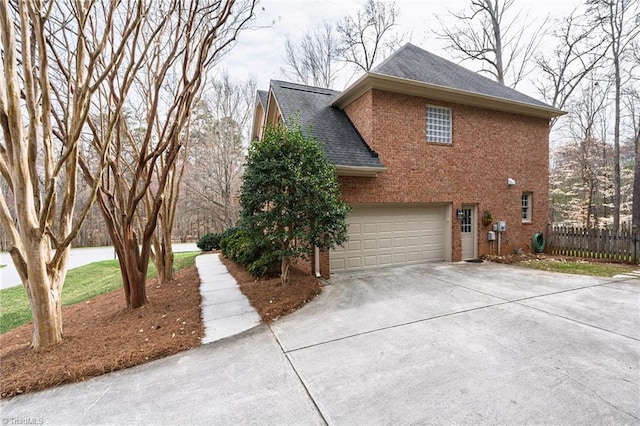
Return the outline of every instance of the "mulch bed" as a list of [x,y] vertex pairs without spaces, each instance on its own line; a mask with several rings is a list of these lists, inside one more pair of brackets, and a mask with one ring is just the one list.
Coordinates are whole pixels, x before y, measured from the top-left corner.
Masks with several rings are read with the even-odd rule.
[[[83,381],[96,376],[142,364],[199,346],[204,333],[201,315],[200,282],[196,266],[177,271],[175,281],[160,286],[155,278],[147,281],[148,304],[136,310],[126,310],[123,289],[117,290],[76,305],[63,308],[64,341],[53,347],[37,351],[29,348],[33,327],[30,323],[0,335],[0,398],[6,398],[25,393],[38,391],[67,383]],[[235,263],[221,256],[222,261],[237,280],[241,289],[266,323],[297,310],[322,291],[319,280],[292,267],[290,283],[287,287],[280,286],[280,277],[256,279]]]
[[126,310],[123,289],[117,290],[76,305],[63,308],[64,341],[53,347],[37,351],[29,347],[33,329],[32,322],[0,335],[0,361],[1,365],[0,396],[4,398],[57,386],[66,383],[82,381],[95,376],[141,364],[199,346],[204,331],[201,319],[199,280],[196,267],[192,266],[177,272],[175,281],[160,286],[154,278],[147,282],[148,304],[136,310]]
[[252,276],[243,268],[231,260],[221,255],[220,259],[238,283],[241,290],[248,298],[265,323],[270,323],[285,315],[289,314],[297,310],[321,293],[321,284],[315,277],[299,270],[294,267],[290,268],[290,278],[287,286],[282,286],[280,277],[273,277],[257,278]]

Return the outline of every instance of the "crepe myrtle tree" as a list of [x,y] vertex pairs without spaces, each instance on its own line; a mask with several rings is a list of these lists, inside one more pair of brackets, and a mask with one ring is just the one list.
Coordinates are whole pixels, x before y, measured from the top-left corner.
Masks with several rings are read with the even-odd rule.
[[348,206],[340,200],[340,191],[334,167],[328,162],[319,143],[302,130],[298,120],[291,119],[289,125],[267,126],[263,140],[250,145],[240,196],[241,208],[240,223],[249,237],[261,246],[274,247],[274,253],[265,253],[264,256],[275,255],[281,262],[281,284],[287,286],[291,261],[310,257],[315,245],[325,251],[345,242],[347,238],[346,217],[349,211]]

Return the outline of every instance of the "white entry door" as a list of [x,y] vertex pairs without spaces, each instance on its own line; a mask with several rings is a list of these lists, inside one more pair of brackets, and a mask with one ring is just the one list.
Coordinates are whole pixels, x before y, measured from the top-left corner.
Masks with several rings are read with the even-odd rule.
[[463,214],[463,218],[461,221],[461,234],[462,260],[474,259],[477,257],[476,250],[477,245],[476,238],[477,233],[476,230],[476,207],[471,205],[462,205]]

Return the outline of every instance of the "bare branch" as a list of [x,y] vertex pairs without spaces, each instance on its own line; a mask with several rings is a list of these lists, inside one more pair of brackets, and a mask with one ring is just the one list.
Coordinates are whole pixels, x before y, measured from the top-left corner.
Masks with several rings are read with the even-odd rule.
[[335,28],[331,23],[326,22],[306,32],[298,45],[294,45],[291,39],[287,38],[285,45],[285,61],[288,67],[281,70],[289,77],[303,84],[331,88],[335,83],[338,64],[340,57],[340,44]]
[[[539,92],[545,101],[556,108],[563,109],[582,81],[592,75],[594,71],[603,65],[603,60],[609,47],[608,42],[597,33],[597,28],[585,20],[580,12],[575,10],[557,26],[558,30],[552,34],[557,44],[551,55],[536,57],[536,64],[542,72],[542,78],[535,84]],[[555,124],[558,118],[553,118],[550,123],[550,130]]]
[[448,13],[459,21],[457,25],[448,26],[441,17],[437,17],[441,26],[441,30],[434,33],[440,38],[447,41],[451,49],[458,53],[457,57],[461,60],[472,60],[481,62],[482,66],[481,72],[487,73],[499,82],[514,87],[531,72],[530,66],[543,37],[546,24],[546,20],[539,25],[533,21],[529,24],[522,25],[521,23],[530,21],[528,16],[521,16],[521,12],[510,13],[514,4],[514,0],[472,0],[469,10]]
[[370,71],[380,58],[386,54],[400,43],[400,36],[392,34],[400,11],[394,2],[388,2],[381,0],[366,0],[363,10],[357,12],[356,17],[348,16],[338,23],[337,29],[342,38],[342,56],[343,60],[366,72]]

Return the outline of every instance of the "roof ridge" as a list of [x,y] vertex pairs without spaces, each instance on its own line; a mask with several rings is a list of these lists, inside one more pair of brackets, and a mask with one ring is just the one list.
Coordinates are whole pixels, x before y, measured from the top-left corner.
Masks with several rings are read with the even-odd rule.
[[397,78],[464,91],[468,93],[484,96],[490,96],[508,101],[523,103],[538,107],[554,108],[536,98],[509,86],[496,81],[468,68],[413,44],[408,42],[396,51],[371,71],[372,74],[385,75],[393,78]]
[[406,43],[396,50],[379,64],[371,70],[371,72],[376,73],[378,73],[377,69],[381,68],[383,66],[388,62],[390,61],[402,51],[410,47],[415,47],[419,49],[424,50],[410,42],[406,42]]
[[340,93],[340,91],[334,90],[329,88],[325,88],[318,86],[314,86],[297,83],[279,80],[271,80],[271,84],[276,84],[281,87],[290,89],[294,90],[298,90],[307,92],[325,94],[334,95]]

